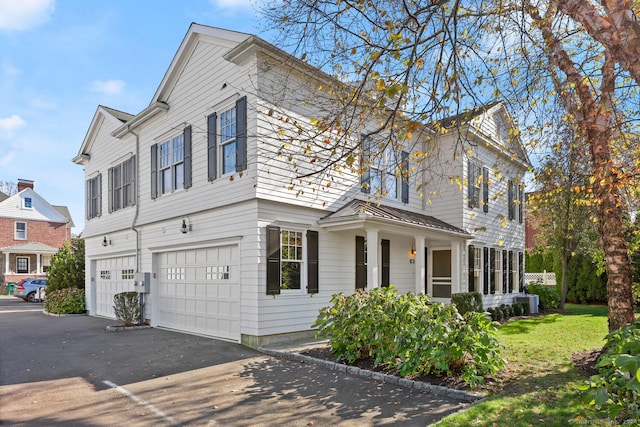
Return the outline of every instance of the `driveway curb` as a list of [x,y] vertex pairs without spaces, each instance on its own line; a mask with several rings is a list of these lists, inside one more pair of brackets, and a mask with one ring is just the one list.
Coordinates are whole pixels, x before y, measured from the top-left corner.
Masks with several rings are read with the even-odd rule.
[[291,360],[316,364],[326,369],[344,373],[381,382],[397,385],[404,388],[418,390],[439,396],[443,396],[464,402],[475,403],[486,398],[484,396],[432,384],[421,381],[412,380],[382,373],[363,369],[327,360],[319,359],[293,352],[276,350],[262,347],[258,347],[258,351],[276,357],[282,357]]

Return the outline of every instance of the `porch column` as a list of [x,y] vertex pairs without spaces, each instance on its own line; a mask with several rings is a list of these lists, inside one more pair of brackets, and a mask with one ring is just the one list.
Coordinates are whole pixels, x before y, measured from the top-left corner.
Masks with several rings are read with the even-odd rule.
[[379,242],[378,239],[378,229],[366,229],[367,265],[367,288],[371,289],[380,287],[379,276],[378,253]]
[[9,262],[10,258],[10,252],[5,252],[5,274],[9,274],[10,272],[9,268],[10,264]]
[[415,247],[416,251],[415,258],[415,293],[419,293],[421,292],[426,294],[425,281],[426,276],[425,255],[425,241],[424,237],[420,236],[415,236]]
[[452,285],[451,292],[452,294],[461,292],[461,284],[460,282],[462,278],[461,272],[462,268],[461,259],[462,252],[461,247],[461,242],[457,241],[451,242],[451,266],[452,264],[451,279]]
[[36,274],[40,274],[42,273],[41,264],[41,254],[39,253],[36,254],[37,267]]

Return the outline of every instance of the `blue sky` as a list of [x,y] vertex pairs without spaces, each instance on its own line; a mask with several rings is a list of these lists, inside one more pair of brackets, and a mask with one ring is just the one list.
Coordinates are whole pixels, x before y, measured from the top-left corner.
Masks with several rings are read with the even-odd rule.
[[191,22],[262,35],[253,0],[0,0],[0,181],[17,182],[18,178],[34,180],[36,192],[52,204],[68,206],[76,226],[73,233],[80,233],[84,226],[84,176],[82,167],[71,162],[78,151],[98,105],[104,105],[130,113],[136,114],[148,105]]

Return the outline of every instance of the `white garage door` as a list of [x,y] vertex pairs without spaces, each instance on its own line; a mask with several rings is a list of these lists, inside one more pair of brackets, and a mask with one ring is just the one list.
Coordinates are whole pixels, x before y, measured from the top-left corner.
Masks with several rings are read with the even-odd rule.
[[193,333],[229,339],[236,341],[240,341],[240,287],[238,279],[238,247],[235,245],[171,252],[157,254],[158,267],[157,276],[157,325]]
[[116,257],[97,261],[96,266],[96,315],[115,318],[113,307],[113,296],[117,293],[128,291],[133,289],[135,266],[135,256],[127,256],[125,257]]

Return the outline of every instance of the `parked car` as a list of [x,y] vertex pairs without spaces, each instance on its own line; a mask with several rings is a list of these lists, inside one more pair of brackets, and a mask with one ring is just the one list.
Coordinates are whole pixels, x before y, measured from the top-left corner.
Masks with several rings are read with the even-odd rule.
[[[24,279],[17,284],[14,290],[14,296],[21,298],[29,302],[40,302],[44,300],[45,289],[46,289],[47,278],[27,278],[29,279]],[[43,289],[40,292],[39,289]]]

